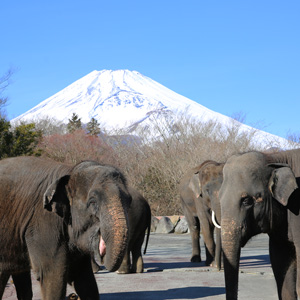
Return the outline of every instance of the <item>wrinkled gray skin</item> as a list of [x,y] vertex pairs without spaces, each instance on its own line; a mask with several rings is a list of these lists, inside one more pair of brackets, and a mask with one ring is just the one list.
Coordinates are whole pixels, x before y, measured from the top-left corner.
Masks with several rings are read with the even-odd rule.
[[220,198],[222,219],[221,223],[222,247],[224,255],[224,266],[226,289],[226,299],[237,299],[240,251],[250,238],[260,233],[266,233],[270,236],[269,243],[270,258],[277,285],[279,299],[288,300],[296,300],[300,293],[300,217],[299,213],[300,201],[300,194],[297,182],[300,175],[300,149],[268,154],[256,152],[251,152],[239,155],[235,155],[228,159],[223,169],[223,183],[219,193]]
[[122,262],[127,243],[128,235],[127,213],[131,198],[128,192],[124,176],[115,168],[108,166],[102,166],[95,162],[83,162],[73,167],[55,162],[32,157],[17,157],[0,161],[0,297],[1,300],[9,276],[12,275],[17,292],[18,299],[32,299],[30,269],[32,269],[40,282],[43,299],[52,300],[65,300],[67,282],[72,284],[81,299],[98,300],[99,294],[96,282],[92,271],[91,263],[92,239],[101,235],[106,245],[106,266],[111,271],[117,270]]
[[[221,214],[218,196],[218,192],[221,186],[223,176],[222,172],[224,164],[221,164],[214,161],[205,161],[200,165],[188,171],[181,180],[179,186],[180,197],[183,211],[188,223],[192,240],[192,253],[191,262],[201,262],[200,233],[200,227],[203,236],[206,250],[206,265],[213,265],[220,269],[221,267],[221,251],[220,230],[214,227],[212,220],[212,210],[214,210],[216,214],[216,218],[219,223],[221,222]],[[214,230],[216,230],[216,244],[214,240]]]
[[[144,252],[145,255],[146,251],[150,234],[151,222],[151,210],[149,205],[146,199],[136,190],[131,187],[128,188],[131,197],[132,195],[132,201],[128,213],[128,223],[129,229],[128,246],[125,253],[124,258],[120,267],[117,271],[119,274],[138,273],[142,273],[144,270],[144,266],[142,254],[142,247],[144,240],[145,236],[145,232],[147,231],[146,242]],[[101,268],[94,259],[92,259],[93,272],[97,272]],[[101,258],[98,257],[98,260],[101,261]]]

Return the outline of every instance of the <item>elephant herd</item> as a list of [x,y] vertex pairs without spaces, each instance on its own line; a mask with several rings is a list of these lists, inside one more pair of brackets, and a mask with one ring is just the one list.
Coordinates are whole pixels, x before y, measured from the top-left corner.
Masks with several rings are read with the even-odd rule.
[[[220,270],[221,266],[220,253],[222,249],[226,291],[226,299],[238,299],[238,279],[241,248],[254,236],[261,233],[267,233],[269,237],[269,249],[270,259],[277,287],[278,298],[285,300],[296,300],[300,298],[300,159],[300,149],[272,153],[265,153],[253,151],[232,156],[224,163],[219,163],[212,161],[207,161],[186,173],[180,183],[180,196],[184,213],[189,225],[192,241],[192,254],[191,261],[200,261],[199,233],[201,228],[206,248],[206,265],[215,263]],[[216,232],[216,244],[214,240],[214,233],[213,224],[217,225]]]
[[[149,205],[139,192],[128,186],[125,177],[117,168],[92,161],[85,161],[73,166],[33,157],[18,157],[0,160],[0,300],[8,280],[11,275],[19,298],[23,300],[32,299],[31,268],[40,283],[43,299],[65,300],[67,283],[72,284],[80,299],[100,299],[94,273],[99,267],[94,258],[98,256],[108,270],[122,273],[143,272],[143,261],[141,251],[146,231],[146,248],[148,243],[151,221],[151,213]],[[206,252],[206,264],[224,268],[226,292],[226,299],[237,299],[240,252],[250,238],[261,233],[267,233],[269,237],[269,249],[271,263],[277,286],[278,298],[285,300],[296,300],[300,293],[300,188],[300,149],[270,153],[266,153],[254,151],[231,156],[226,162],[205,161],[199,166],[186,173],[179,185],[179,191],[183,212],[187,220],[192,240],[192,263],[201,261],[200,244],[200,228],[204,239]]]

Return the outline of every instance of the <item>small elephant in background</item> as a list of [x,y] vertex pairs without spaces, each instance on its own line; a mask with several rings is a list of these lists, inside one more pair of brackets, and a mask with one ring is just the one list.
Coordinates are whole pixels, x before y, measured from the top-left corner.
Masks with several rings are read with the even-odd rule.
[[[208,159],[198,166],[188,171],[181,180],[179,186],[179,191],[183,212],[187,220],[192,240],[192,253],[191,262],[201,262],[200,233],[200,229],[203,236],[206,250],[206,265],[215,265],[219,270],[221,267],[221,246],[220,229],[217,228],[216,234],[217,238],[215,243],[214,234],[215,226],[218,226],[215,217],[216,216],[220,224],[221,218],[220,205],[218,197],[218,192],[222,184],[223,178],[223,163],[219,163]],[[212,212],[216,215],[213,218]]]
[[[142,247],[144,240],[145,236],[145,232],[147,231],[146,242],[144,252],[145,255],[148,244],[151,226],[151,210],[149,205],[146,199],[142,196],[140,192],[129,186],[128,190],[132,198],[131,204],[128,211],[128,225],[129,229],[128,246],[125,252],[124,258],[119,269],[118,268],[117,273],[121,274],[136,273],[142,273],[144,270],[144,265],[142,255]],[[95,272],[99,271],[101,268],[97,263],[93,257],[92,260],[93,271]],[[103,258],[97,258],[101,261]],[[95,251],[96,255],[99,251]],[[96,242],[95,245],[99,245]]]

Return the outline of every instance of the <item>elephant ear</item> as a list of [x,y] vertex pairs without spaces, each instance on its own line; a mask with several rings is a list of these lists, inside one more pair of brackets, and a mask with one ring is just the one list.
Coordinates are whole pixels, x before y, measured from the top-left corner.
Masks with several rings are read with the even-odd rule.
[[66,175],[58,179],[49,186],[44,194],[43,199],[44,208],[51,212],[53,212],[57,214],[62,217],[64,217],[69,216],[70,212],[70,204],[67,196],[66,187],[70,177],[69,175]]
[[290,167],[281,167],[273,170],[268,186],[271,193],[273,197],[274,198],[283,205],[286,206],[288,203],[289,198],[291,195],[298,187],[295,176]]
[[197,172],[193,174],[189,183],[189,188],[192,190],[196,197],[197,199],[200,195],[201,196],[202,191],[201,186],[199,175],[199,172]]

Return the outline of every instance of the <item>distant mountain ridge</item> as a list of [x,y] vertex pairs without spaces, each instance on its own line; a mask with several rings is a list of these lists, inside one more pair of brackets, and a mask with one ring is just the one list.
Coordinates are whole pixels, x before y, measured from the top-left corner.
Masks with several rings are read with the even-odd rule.
[[[203,122],[211,121],[215,121],[227,126],[231,126],[235,121],[231,118],[211,110],[183,96],[178,94],[155,81],[143,75],[136,71],[122,70],[104,70],[100,71],[93,71],[37,105],[23,114],[12,120],[12,122],[37,120],[46,117],[54,118],[67,123],[74,112],[81,118],[83,123],[87,123],[94,117],[103,126],[107,129],[127,128],[129,133],[133,133],[138,126],[149,126],[149,118],[155,114],[171,114],[176,115],[180,112],[185,112]],[[263,131],[257,131],[256,135],[259,140],[268,142],[271,140],[284,149],[288,141],[282,138]],[[241,123],[241,130],[246,131],[254,130],[249,126]]]

